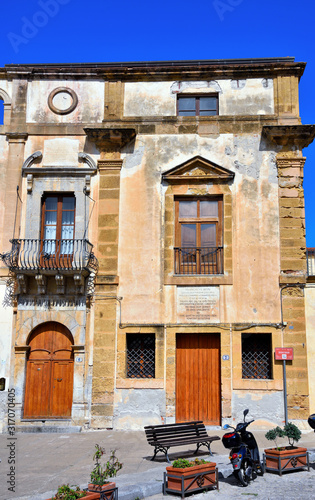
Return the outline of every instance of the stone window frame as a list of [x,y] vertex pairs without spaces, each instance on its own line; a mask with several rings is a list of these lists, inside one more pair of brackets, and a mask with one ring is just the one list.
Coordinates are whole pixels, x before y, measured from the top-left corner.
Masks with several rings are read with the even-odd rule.
[[[139,379],[147,379],[145,378],[154,379],[155,377],[155,361],[156,341],[154,333],[139,334],[133,333],[126,333],[126,340],[127,348],[126,353],[127,357],[126,368],[126,378]],[[152,370],[152,375],[147,377],[143,375],[143,366],[146,362],[144,353],[145,349],[144,344],[145,340],[153,341],[154,346],[153,351],[153,357],[148,364],[150,364],[150,370]],[[139,349],[137,349],[137,359],[132,359],[133,357],[130,346],[132,340],[140,340],[141,344]],[[134,364],[134,368],[132,371],[131,365]],[[129,372],[133,372],[132,374]]]
[[1,124],[0,122],[0,127],[5,125],[9,125],[10,124],[11,106],[11,99],[7,92],[0,88],[0,101],[3,101],[3,120]]
[[[196,93],[192,93],[185,92],[181,93],[177,93],[176,107],[176,115],[182,117],[194,117],[192,116],[198,117],[202,116],[200,117],[218,116],[219,114],[219,94],[218,92]],[[206,97],[211,97],[216,98],[216,114],[200,115],[200,98],[208,98]],[[195,114],[193,115],[180,115],[179,104],[179,102],[181,98],[194,98],[196,99],[195,104]]]
[[[189,272],[184,272],[186,267],[195,267],[201,269],[201,236],[200,232],[203,224],[215,224],[216,228],[216,247],[223,247],[223,230],[222,226],[223,218],[223,213],[222,206],[223,202],[221,196],[198,196],[194,197],[188,194],[188,196],[175,198],[175,245],[182,255],[179,259],[181,262],[174,265],[175,269],[174,271],[176,275],[189,275]],[[196,248],[200,248],[194,255],[195,259],[195,264],[190,263],[185,264],[185,257],[183,256],[184,248],[181,244],[181,227],[186,224],[194,224],[196,227]],[[179,213],[180,209],[180,203],[183,201],[197,202],[197,212],[196,217],[187,216],[181,217]],[[218,210],[217,216],[203,216],[199,213],[202,201],[212,201],[217,202]],[[207,276],[212,275],[210,276],[220,275],[221,273],[217,272],[212,274],[204,273],[192,273],[193,275],[200,276],[206,275]],[[212,267],[223,268],[223,262],[220,266],[220,252],[219,255],[217,264],[212,264]],[[176,267],[183,268],[183,272],[176,272]]]
[[232,331],[232,358],[233,362],[232,364],[233,368],[232,379],[233,390],[255,390],[253,391],[262,390],[268,390],[283,391],[283,385],[282,362],[276,362],[273,355],[271,357],[271,363],[272,379],[242,379],[242,333],[251,333],[260,334],[271,333],[271,352],[274,352],[275,347],[281,346],[283,341],[281,330],[273,327],[268,328],[268,329],[260,327],[252,327],[252,328],[240,331]]
[[[118,331],[117,338],[117,364],[116,387],[118,389],[163,389],[165,386],[165,346],[164,327],[148,327],[142,326],[140,333],[138,327],[129,326],[127,332],[123,330]],[[127,334],[155,334],[155,378],[127,378]]]
[[[273,380],[272,367],[272,356],[271,335],[269,332],[257,334],[253,333],[242,332],[242,380]],[[262,341],[262,344],[264,339],[266,346],[268,342],[268,356],[267,365],[265,368],[269,373],[270,377],[266,378],[261,375],[260,371],[261,371],[258,357],[262,354],[260,349],[259,353],[250,351],[251,360],[246,360],[249,361],[251,365],[255,365],[255,369],[251,366],[250,369],[246,368],[246,361],[245,357],[247,353],[243,351],[246,346],[247,342],[250,343],[250,339],[253,335],[258,338]],[[243,372],[247,370],[246,369],[252,373],[252,376],[245,377]]]
[[[232,194],[229,186],[225,184],[220,184],[200,187],[192,190],[189,184],[185,186],[183,178],[183,184],[177,184],[169,185],[166,191],[165,196],[164,245],[164,285],[229,285],[233,284],[232,270]],[[202,197],[221,197],[223,206],[223,275],[197,275],[191,276],[175,275],[174,262],[175,232],[175,223],[176,219],[175,212],[175,204],[176,198],[190,195],[196,197],[196,195]]]

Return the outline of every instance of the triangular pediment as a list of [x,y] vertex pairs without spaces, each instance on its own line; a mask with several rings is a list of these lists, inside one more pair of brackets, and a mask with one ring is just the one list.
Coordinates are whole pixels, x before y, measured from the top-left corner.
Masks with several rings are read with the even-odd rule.
[[185,183],[214,181],[219,182],[217,181],[225,182],[233,179],[235,174],[231,171],[212,162],[200,156],[197,156],[165,172],[162,176],[163,180],[170,182],[181,182]]

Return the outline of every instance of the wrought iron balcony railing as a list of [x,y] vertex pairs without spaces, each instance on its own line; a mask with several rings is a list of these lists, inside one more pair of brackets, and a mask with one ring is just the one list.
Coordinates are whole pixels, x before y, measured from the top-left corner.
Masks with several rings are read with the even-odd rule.
[[308,276],[315,276],[315,248],[308,248],[306,249],[307,263],[307,272]]
[[89,270],[89,267],[94,267],[95,258],[92,251],[93,245],[86,239],[57,240],[53,239],[11,239],[12,246],[11,251],[0,255],[3,261],[10,270],[14,272],[25,271],[38,271],[42,270],[53,271],[57,271],[61,270],[68,271],[76,271]]
[[210,275],[223,274],[223,247],[174,247],[174,261],[175,274],[188,275]]

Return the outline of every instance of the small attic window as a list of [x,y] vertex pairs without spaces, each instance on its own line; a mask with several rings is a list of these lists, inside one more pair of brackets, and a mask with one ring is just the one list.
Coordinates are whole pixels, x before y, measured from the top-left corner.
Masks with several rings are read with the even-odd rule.
[[219,114],[219,105],[218,94],[205,94],[201,95],[177,95],[177,112],[178,116],[211,116]]
[[2,99],[0,99],[0,125],[3,125],[4,123],[4,103]]

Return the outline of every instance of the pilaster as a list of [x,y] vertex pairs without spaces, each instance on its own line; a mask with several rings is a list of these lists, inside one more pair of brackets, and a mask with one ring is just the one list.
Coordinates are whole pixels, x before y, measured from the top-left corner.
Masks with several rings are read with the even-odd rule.
[[9,239],[19,236],[20,218],[21,203],[18,199],[17,187],[21,188],[21,170],[24,159],[24,153],[25,145],[28,135],[25,133],[6,133],[7,139],[9,143],[9,149],[7,166],[6,170],[5,185],[4,189],[5,193],[4,219],[5,223],[3,229],[3,242],[1,246],[2,251],[8,251],[10,247]]
[[283,322],[287,325],[283,330],[283,347],[294,347],[294,360],[287,364],[288,419],[304,419],[308,417],[309,411],[309,395],[307,361],[306,334],[304,285],[306,281],[307,264],[306,259],[305,222],[303,180],[303,169],[306,158],[296,156],[292,153],[279,153],[277,159],[279,190],[280,253],[280,282],[282,302],[282,310]]

